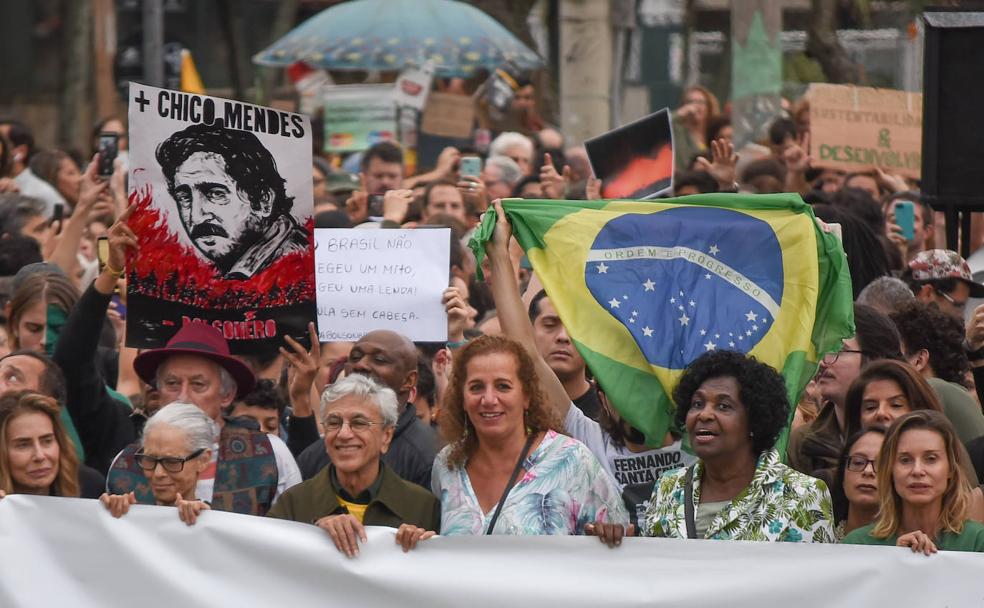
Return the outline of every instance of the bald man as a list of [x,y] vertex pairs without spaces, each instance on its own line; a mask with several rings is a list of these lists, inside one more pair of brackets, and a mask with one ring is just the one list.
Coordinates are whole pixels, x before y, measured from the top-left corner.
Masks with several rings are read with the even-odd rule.
[[[409,401],[417,383],[417,351],[412,342],[398,333],[386,330],[377,330],[367,334],[354,343],[345,366],[345,374],[360,374],[371,377],[396,392],[400,404],[400,414],[389,449],[381,459],[402,478],[430,490],[431,470],[437,451],[437,443],[434,431],[416,416],[416,407]],[[317,440],[301,452],[297,460],[303,479],[310,479],[330,463],[322,441]],[[311,415],[311,424],[317,424]]]

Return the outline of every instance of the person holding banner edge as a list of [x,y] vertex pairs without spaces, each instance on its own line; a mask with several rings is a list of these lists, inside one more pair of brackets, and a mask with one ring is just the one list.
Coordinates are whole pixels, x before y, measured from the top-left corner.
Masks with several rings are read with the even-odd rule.
[[942,413],[931,410],[918,410],[898,418],[889,429],[878,458],[879,511],[873,523],[849,533],[842,542],[846,544],[909,546],[913,552],[921,552],[928,556],[941,550],[984,552],[984,525],[970,519],[971,497],[971,482],[964,473],[965,465],[958,438],[952,426]]

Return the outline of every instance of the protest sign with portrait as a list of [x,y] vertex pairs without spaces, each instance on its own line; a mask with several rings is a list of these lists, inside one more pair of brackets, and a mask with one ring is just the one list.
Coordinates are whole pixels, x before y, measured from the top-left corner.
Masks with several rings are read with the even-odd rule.
[[268,351],[282,345],[286,334],[306,343],[307,325],[315,316],[310,122],[307,117],[270,108],[130,83],[130,201],[137,206],[129,221],[139,241],[139,250],[128,269],[127,345],[138,348],[162,347],[184,322],[201,319],[223,331],[233,353]]

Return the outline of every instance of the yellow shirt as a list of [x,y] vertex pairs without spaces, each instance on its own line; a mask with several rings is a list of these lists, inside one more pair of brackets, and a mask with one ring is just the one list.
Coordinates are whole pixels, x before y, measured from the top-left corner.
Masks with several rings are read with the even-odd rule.
[[336,494],[336,497],[340,505],[347,509],[348,513],[356,517],[360,523],[363,522],[364,517],[368,504],[360,504],[349,502],[345,500]]

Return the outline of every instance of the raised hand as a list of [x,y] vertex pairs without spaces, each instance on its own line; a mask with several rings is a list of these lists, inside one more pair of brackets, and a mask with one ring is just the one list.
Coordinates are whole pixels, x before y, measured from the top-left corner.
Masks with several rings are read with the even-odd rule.
[[457,287],[449,287],[442,293],[442,303],[444,304],[448,319],[448,342],[462,342],[464,339],[464,331],[467,327],[469,321],[468,308],[468,303],[461,295]]
[[293,375],[289,384],[289,396],[293,409],[294,415],[298,417],[306,417],[313,414],[313,408],[311,404],[311,390],[321,365],[321,354],[319,338],[314,322],[309,322],[308,327],[312,349],[307,350],[298,342],[288,335],[284,338],[290,349],[279,347],[280,354],[286,359],[293,369]]
[[557,172],[550,154],[545,152],[543,165],[540,170],[540,182],[545,197],[552,199],[561,199],[565,197],[567,186],[571,178],[571,170],[569,166],[565,165],[562,174]]
[[789,171],[801,174],[806,172],[810,169],[813,159],[808,153],[810,138],[809,132],[806,132],[795,142],[786,147],[783,153],[783,161]]
[[592,176],[587,178],[585,189],[586,199],[589,200],[602,200],[602,180]]
[[732,190],[736,184],[737,174],[736,167],[739,156],[735,153],[733,143],[723,138],[711,142],[711,149],[712,157],[711,161],[699,156],[697,160],[699,169],[705,171],[713,177],[721,190]]
[[398,224],[402,224],[407,213],[409,206],[413,200],[413,190],[405,189],[387,191],[384,196],[383,203],[383,218],[394,222]]

